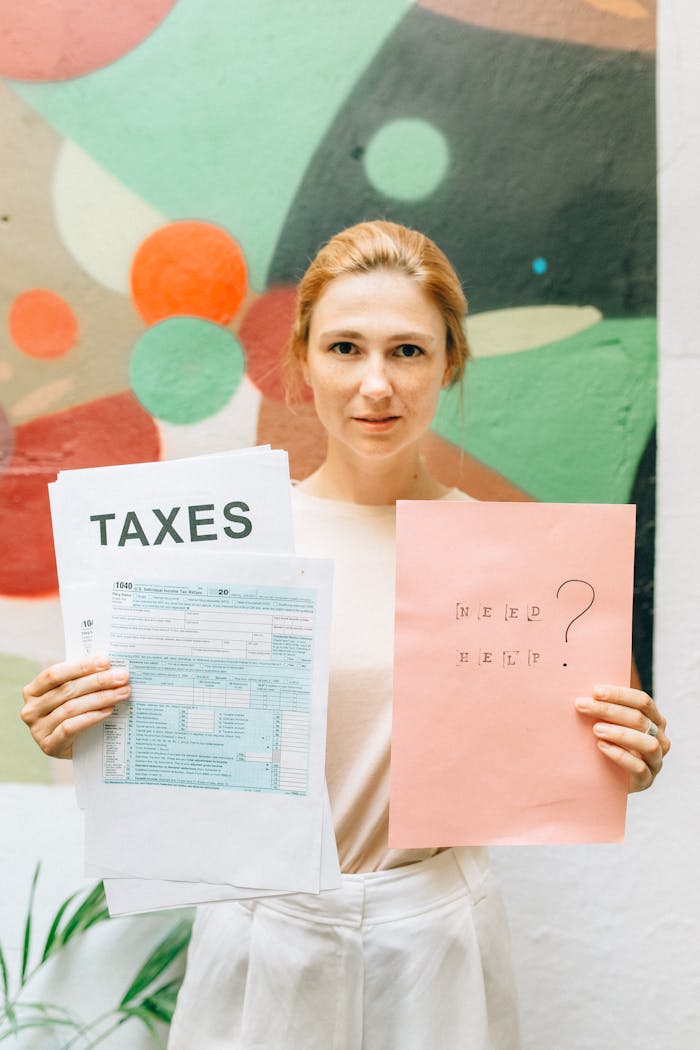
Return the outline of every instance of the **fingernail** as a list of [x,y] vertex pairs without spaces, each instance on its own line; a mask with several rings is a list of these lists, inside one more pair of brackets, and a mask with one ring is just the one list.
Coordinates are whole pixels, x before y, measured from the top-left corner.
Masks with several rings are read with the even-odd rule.
[[110,663],[109,658],[103,655],[96,656],[94,661],[95,667],[100,669],[109,667]]
[[606,751],[611,751],[613,746],[603,740],[597,741],[597,745],[601,750]]
[[128,680],[128,672],[124,669],[119,669],[113,670],[112,679],[113,683],[118,684],[126,683]]
[[607,687],[603,685],[596,685],[593,690],[595,696],[601,699],[606,699],[609,695],[609,691]]
[[605,736],[606,732],[606,727],[602,724],[594,724],[593,729],[594,733],[599,736]]
[[575,704],[576,708],[581,712],[590,712],[592,708],[592,704],[590,698],[586,697],[580,697],[575,699]]

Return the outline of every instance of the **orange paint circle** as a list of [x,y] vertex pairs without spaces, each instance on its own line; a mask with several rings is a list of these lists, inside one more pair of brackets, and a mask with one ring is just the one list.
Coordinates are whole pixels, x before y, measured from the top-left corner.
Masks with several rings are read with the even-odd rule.
[[45,359],[53,359],[63,356],[75,346],[78,338],[78,322],[73,310],[65,300],[51,291],[40,289],[33,289],[20,294],[14,301],[9,311],[8,326],[10,336],[18,348],[29,356]]
[[131,275],[132,295],[138,311],[149,325],[174,316],[195,316],[223,325],[228,324],[239,308],[247,290],[247,271],[242,251],[234,239],[222,228],[206,222],[185,220],[169,224],[154,232],[142,243],[133,260]]

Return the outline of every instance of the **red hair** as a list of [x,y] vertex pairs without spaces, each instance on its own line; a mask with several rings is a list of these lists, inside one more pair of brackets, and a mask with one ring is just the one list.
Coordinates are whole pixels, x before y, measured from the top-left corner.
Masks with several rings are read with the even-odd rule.
[[361,223],[345,229],[334,236],[321,248],[307,269],[297,289],[297,306],[291,337],[288,345],[285,366],[289,389],[293,391],[298,385],[301,372],[301,363],[305,360],[312,313],[326,286],[337,277],[381,270],[394,270],[415,280],[440,310],[446,326],[446,346],[448,361],[451,367],[451,382],[456,384],[462,377],[466,362],[470,355],[463,323],[467,312],[467,303],[457,274],[441,249],[427,235],[384,219]]

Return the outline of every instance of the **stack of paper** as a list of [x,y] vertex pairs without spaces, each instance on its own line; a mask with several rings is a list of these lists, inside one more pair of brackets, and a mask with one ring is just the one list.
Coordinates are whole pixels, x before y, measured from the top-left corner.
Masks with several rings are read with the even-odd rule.
[[62,472],[49,488],[68,660],[93,652],[109,652],[112,664],[129,667],[132,695],[103,723],[81,736],[73,749],[78,800],[85,812],[87,874],[104,878],[110,912],[119,914],[212,901],[293,892],[319,892],[339,885],[340,875],[324,777],[331,582],[331,562],[294,557],[287,453],[258,448],[192,459]]

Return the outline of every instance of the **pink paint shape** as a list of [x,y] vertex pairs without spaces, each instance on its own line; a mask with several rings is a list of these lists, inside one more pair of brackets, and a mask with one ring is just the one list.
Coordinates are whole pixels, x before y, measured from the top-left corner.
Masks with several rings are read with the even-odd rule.
[[411,501],[397,504],[397,599],[389,846],[403,848],[479,844],[522,844],[611,842],[623,839],[626,806],[627,776],[599,752],[592,731],[592,721],[575,712],[575,697],[589,695],[594,685],[630,683],[635,508],[631,506]]
[[3,0],[0,16],[0,75],[21,80],[38,81],[61,80],[76,77],[106,66],[134,49],[159,25],[174,5],[177,0],[141,0],[137,3],[118,3],[108,0]]

